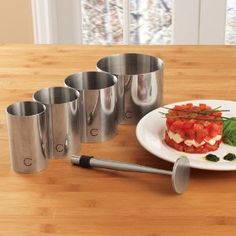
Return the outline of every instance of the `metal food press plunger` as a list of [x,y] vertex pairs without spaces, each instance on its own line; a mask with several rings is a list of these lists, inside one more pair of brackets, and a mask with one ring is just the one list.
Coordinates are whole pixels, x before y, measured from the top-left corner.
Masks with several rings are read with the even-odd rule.
[[171,176],[172,184],[174,191],[179,194],[185,192],[188,186],[189,179],[190,173],[190,165],[189,160],[185,157],[181,157],[177,159],[173,167],[172,171],[165,170],[149,167],[139,165],[135,164],[131,164],[117,161],[97,159],[91,156],[87,156],[83,155],[79,156],[72,155],[71,162],[75,165],[77,165],[85,168],[89,168],[93,167],[109,169],[123,171],[138,172],[145,173],[160,174],[169,175]]

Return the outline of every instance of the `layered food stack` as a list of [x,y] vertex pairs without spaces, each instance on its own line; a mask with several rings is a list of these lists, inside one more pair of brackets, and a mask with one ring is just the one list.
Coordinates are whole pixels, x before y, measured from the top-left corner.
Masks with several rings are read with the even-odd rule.
[[167,108],[169,113],[166,113],[166,121],[165,142],[171,147],[179,151],[190,153],[205,153],[217,150],[222,140],[223,124],[222,117],[222,113],[216,108],[213,109],[205,104],[194,105],[190,103],[183,105],[177,105],[173,108]]

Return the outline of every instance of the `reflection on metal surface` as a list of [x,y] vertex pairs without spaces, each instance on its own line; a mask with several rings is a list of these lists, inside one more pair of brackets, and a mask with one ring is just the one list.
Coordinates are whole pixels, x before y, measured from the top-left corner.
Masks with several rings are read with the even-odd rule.
[[151,106],[156,102],[157,98],[157,93],[158,95],[157,88],[157,82],[155,76],[146,78],[145,77],[144,75],[141,75],[134,79],[133,78],[131,89],[131,96],[133,101],[136,105],[143,106]]
[[65,85],[73,88],[79,91],[81,95],[80,105],[81,107],[81,122],[82,142],[99,142],[107,140],[111,138],[116,134],[117,130],[117,89],[116,85],[117,79],[110,74],[102,72],[95,72],[91,71],[89,72],[83,72],[71,75],[65,79]]
[[80,114],[79,107],[79,93],[75,90],[70,88],[60,87],[53,87],[51,88],[47,88],[37,91],[34,95],[34,100],[43,103],[47,109],[48,131],[49,147],[48,145],[49,153],[49,158],[54,159],[60,159],[75,153],[79,153],[80,149],[80,127],[79,118]]
[[38,102],[32,102],[19,102],[11,105],[6,109],[7,115],[8,131],[9,137],[10,155],[12,167],[14,171],[19,172],[28,173],[37,171],[41,171],[47,167],[47,158],[48,154],[47,149],[48,144],[47,139],[46,111],[46,107]]
[[123,124],[137,123],[138,120],[147,113],[156,108],[160,106],[162,102],[163,86],[163,63],[161,59],[152,56],[140,54],[129,53],[127,54],[121,54],[109,56],[101,59],[97,62],[97,70],[102,71],[108,72],[116,76],[118,80],[117,85],[117,98],[119,122]]

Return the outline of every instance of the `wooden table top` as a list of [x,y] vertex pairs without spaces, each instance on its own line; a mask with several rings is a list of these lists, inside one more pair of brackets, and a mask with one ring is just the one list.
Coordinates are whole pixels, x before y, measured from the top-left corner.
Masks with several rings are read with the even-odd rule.
[[[24,45],[0,45],[0,132],[1,148],[0,171],[0,235],[130,235],[224,235],[232,235],[236,228],[236,172],[216,172],[197,170],[192,171],[190,185],[188,191],[182,195],[176,195],[172,190],[169,178],[165,176],[107,171],[82,169],[71,165],[68,160],[51,160],[47,170],[39,173],[31,174],[18,174],[13,172],[10,167],[6,123],[4,109],[10,104],[20,100],[30,100],[34,91],[44,87],[55,86],[62,86],[64,78],[69,74],[84,70],[95,70],[96,61],[101,57],[111,54],[125,52],[138,52],[161,57],[165,63],[164,88],[164,103],[166,104],[183,100],[196,99],[223,99],[236,100],[236,47],[230,46],[64,46],[52,45],[48,46]],[[110,141],[98,144],[82,144],[82,153],[99,156],[108,159],[119,160],[156,167],[171,169],[173,165],[155,157],[142,148],[137,142],[135,134],[135,126],[124,125],[119,127],[118,135]]]

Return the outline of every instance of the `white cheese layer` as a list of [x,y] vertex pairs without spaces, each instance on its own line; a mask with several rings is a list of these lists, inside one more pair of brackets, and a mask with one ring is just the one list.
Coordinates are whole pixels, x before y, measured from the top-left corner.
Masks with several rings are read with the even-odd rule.
[[187,146],[191,146],[198,147],[204,145],[206,143],[210,143],[208,144],[213,145],[223,137],[221,135],[217,135],[213,138],[209,140],[203,139],[205,140],[200,143],[196,142],[194,139],[190,140],[191,139],[185,140],[177,133],[175,133],[171,131],[167,131],[167,133],[170,139],[171,139],[177,143],[180,144],[178,143],[184,142]]
[[184,141],[184,139],[177,133],[171,132],[173,131],[168,131],[168,135],[170,139],[174,140],[175,142],[179,144],[180,143]]
[[193,138],[193,140],[185,140],[184,143],[188,146],[192,146],[193,144],[194,147],[198,147],[204,145],[205,143],[205,141],[203,141],[200,143],[196,142]]

